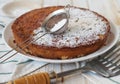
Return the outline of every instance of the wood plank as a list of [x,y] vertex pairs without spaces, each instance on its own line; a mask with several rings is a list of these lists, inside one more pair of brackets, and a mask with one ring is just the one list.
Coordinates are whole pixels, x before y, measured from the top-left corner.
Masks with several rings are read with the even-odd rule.
[[88,4],[89,2],[89,9],[95,11],[104,16],[111,21],[118,25],[120,25],[120,13],[118,13],[119,6],[117,5],[116,0],[101,0],[101,2],[98,0],[89,0]]
[[73,5],[76,6],[84,8],[88,8],[88,0],[73,0]]
[[58,4],[58,0],[43,0],[43,7],[52,6],[57,6]]
[[116,24],[119,25],[120,25],[120,0],[111,0],[112,9],[115,17],[116,19]]
[[58,0],[58,5],[63,5],[64,6],[68,4],[72,5],[73,4],[73,0]]
[[104,0],[99,1],[101,0],[88,0],[89,8],[89,9],[99,13],[100,14],[105,16],[104,8],[103,1]]
[[120,0],[115,0],[119,8],[120,11]]
[[104,11],[106,15],[107,19],[108,17],[110,21],[114,23],[119,25],[120,24],[117,18],[119,17],[116,17],[116,11],[115,13],[116,9],[113,4],[113,0],[103,0],[103,3],[105,7],[104,6]]
[[[113,8],[113,4],[112,4],[113,3],[112,0],[111,1],[110,0],[101,0],[100,2],[99,0],[90,0],[88,2],[89,3],[89,9],[99,13],[100,14],[106,17],[108,20],[115,22],[115,23],[118,22],[116,21],[116,17],[114,13],[115,12],[115,8]],[[112,3],[111,2],[112,2]],[[113,12],[114,11],[114,12]]]
[[[62,84],[88,84],[86,83],[87,79],[86,81],[85,77],[82,76],[81,73],[76,73],[69,76],[66,76],[64,79],[64,83]],[[60,84],[62,83],[57,83]]]

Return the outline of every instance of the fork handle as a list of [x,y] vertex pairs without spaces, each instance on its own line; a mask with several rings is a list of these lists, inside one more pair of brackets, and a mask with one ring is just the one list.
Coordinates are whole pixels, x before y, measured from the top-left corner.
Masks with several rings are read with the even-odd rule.
[[99,74],[99,75],[107,78],[111,76],[103,70],[96,69],[90,68],[91,70],[90,71],[95,73]]
[[57,77],[58,78],[62,77],[73,74],[77,72],[87,72],[91,70],[91,68],[87,67],[81,67],[83,68],[78,68],[66,71],[62,72],[56,74],[54,71],[49,74],[50,75],[50,79],[55,79]]
[[49,75],[47,72],[42,72],[44,73],[39,73],[32,75],[21,77],[17,79],[11,81],[5,84],[50,84],[50,80]]
[[105,72],[102,70],[95,69],[89,66],[85,66],[83,67],[82,67],[75,69],[70,70],[62,72],[56,74],[55,72],[51,72],[50,75],[50,79],[53,79],[57,77],[58,78],[62,77],[73,74],[77,72],[81,72],[82,73],[91,71],[89,72],[93,72],[99,74],[101,76],[105,77],[109,77],[109,74]]

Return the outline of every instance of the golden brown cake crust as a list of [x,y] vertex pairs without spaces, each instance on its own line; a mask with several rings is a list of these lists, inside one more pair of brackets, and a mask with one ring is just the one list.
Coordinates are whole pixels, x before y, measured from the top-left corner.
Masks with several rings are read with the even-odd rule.
[[[80,45],[76,47],[72,48],[68,47],[59,48],[55,47],[50,46],[52,47],[43,46],[41,45],[31,44],[25,49],[24,50],[29,53],[35,56],[46,58],[55,59],[64,59],[73,58],[86,55],[91,53],[94,52],[100,48],[104,45],[110,30],[110,26],[108,21],[104,17],[100,15],[95,12],[92,12],[103,19],[103,21],[105,21],[107,25],[107,30],[105,34],[103,35],[105,36],[99,36],[102,37],[93,43],[95,44],[85,45]],[[18,45],[24,41],[28,38],[29,38],[32,33],[33,35],[33,31],[39,27],[40,27],[43,21],[46,17],[47,15],[56,10],[59,9],[63,8],[63,6],[51,6],[53,7],[49,7],[37,9],[29,12],[21,16],[15,20],[12,26],[12,30],[14,35],[15,40],[17,44]],[[89,9],[79,8],[82,10],[87,10]],[[21,46],[18,47],[22,47],[21,48],[27,44],[27,43]]]

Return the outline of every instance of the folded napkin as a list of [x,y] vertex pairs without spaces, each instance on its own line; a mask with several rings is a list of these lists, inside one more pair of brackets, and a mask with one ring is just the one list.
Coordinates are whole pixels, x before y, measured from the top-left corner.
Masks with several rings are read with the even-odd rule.
[[[33,71],[47,64],[48,63],[34,61],[30,59],[26,58],[20,54],[18,54],[16,55],[10,59],[6,61],[1,64],[0,65],[0,83],[5,82],[11,80],[15,78],[17,78]],[[0,39],[0,56],[9,51],[10,50],[3,42],[2,44],[2,39]]]

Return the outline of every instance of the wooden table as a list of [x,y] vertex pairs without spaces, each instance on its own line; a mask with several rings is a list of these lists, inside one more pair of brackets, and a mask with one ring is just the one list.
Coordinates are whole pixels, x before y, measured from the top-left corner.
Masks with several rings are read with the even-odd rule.
[[[75,6],[86,8],[90,9],[91,10],[95,11],[104,16],[111,21],[116,25],[119,26],[120,24],[120,0],[34,0],[34,2],[36,2],[40,4],[40,7],[43,7],[57,5],[55,6],[60,5],[65,5],[69,4]],[[79,71],[78,73],[76,73],[72,75],[60,79],[59,80],[58,84],[62,84],[60,83],[65,84],[101,84],[99,81],[98,83],[93,81],[89,79],[89,75],[87,73],[83,74],[82,75]],[[39,70],[40,71],[48,71],[46,72],[53,70],[57,72],[62,72],[66,70],[73,69],[71,68],[76,68],[76,63],[72,63],[68,64],[49,64]],[[10,2],[7,0],[0,0],[1,6],[2,4],[2,3],[6,2]],[[5,16],[1,14],[0,14],[1,16]],[[12,1],[16,1],[14,0],[9,0]]]

